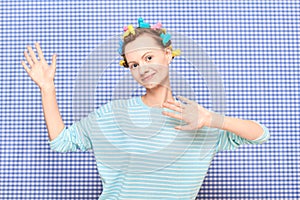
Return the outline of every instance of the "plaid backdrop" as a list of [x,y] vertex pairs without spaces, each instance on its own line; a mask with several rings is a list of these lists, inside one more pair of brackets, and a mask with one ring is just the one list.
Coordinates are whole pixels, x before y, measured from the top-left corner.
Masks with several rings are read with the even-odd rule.
[[[82,199],[97,199],[102,191],[101,180],[97,172],[94,158],[91,152],[78,152],[63,154],[51,151],[48,144],[47,131],[43,116],[40,91],[26,73],[20,63],[24,59],[23,52],[28,44],[34,47],[34,42],[40,42],[46,59],[50,62],[53,52],[58,54],[55,82],[57,90],[57,99],[64,122],[68,127],[74,120],[72,105],[72,96],[77,74],[90,52],[108,38],[122,33],[122,26],[129,24],[136,24],[138,16],[152,24],[160,20],[167,29],[174,30],[188,37],[201,46],[218,69],[226,95],[226,115],[246,119],[257,120],[268,127],[271,135],[269,141],[262,145],[241,147],[235,151],[219,152],[214,159],[198,195],[197,199],[300,199],[300,176],[299,172],[300,150],[299,81],[300,63],[299,24],[300,1],[209,1],[111,1],[98,1],[1,1],[0,13],[1,21],[0,44],[0,92],[0,199],[39,199],[43,200]],[[181,71],[190,82],[199,98],[198,101],[204,106],[209,106],[200,78],[196,78],[183,67]],[[98,89],[98,100],[109,99],[111,94],[111,85],[103,84]],[[117,72],[124,70],[112,63],[112,70],[116,73],[110,73],[106,82],[115,82],[119,77]]]

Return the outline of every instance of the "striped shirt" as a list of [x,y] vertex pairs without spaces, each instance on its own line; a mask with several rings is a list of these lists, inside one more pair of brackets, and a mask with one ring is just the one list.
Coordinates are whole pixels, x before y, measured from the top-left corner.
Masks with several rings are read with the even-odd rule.
[[96,109],[87,116],[75,122],[67,128],[65,127],[59,135],[53,140],[49,142],[51,149],[58,152],[83,151],[91,150],[95,155],[98,171],[102,181],[103,190],[98,200],[109,199],[183,199],[195,199],[197,195],[210,164],[214,156],[218,151],[227,150],[232,150],[243,144],[260,144],[266,141],[269,137],[269,131],[265,126],[258,123],[264,130],[264,133],[258,138],[254,140],[247,140],[236,135],[230,132],[219,129],[207,127],[192,131],[175,130],[174,126],[181,125],[182,121],[161,114],[163,110],[171,112],[176,112],[165,108],[153,108],[144,104],[140,96],[124,100],[114,100]]

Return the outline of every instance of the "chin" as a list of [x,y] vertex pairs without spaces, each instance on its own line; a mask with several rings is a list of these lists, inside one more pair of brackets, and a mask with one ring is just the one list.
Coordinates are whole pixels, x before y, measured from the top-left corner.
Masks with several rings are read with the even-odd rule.
[[154,83],[153,83],[150,83],[143,85],[146,89],[152,89],[157,87],[159,85]]
[[154,82],[148,82],[150,83],[143,84],[143,88],[144,86],[146,89],[150,89],[159,88],[157,87],[161,86],[161,84]]

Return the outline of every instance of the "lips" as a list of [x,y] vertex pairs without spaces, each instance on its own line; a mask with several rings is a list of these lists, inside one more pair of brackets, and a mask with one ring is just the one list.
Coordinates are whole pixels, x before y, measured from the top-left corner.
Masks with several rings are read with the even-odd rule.
[[142,80],[143,82],[148,81],[151,79],[152,79],[152,77],[156,74],[154,73],[144,78],[142,78]]

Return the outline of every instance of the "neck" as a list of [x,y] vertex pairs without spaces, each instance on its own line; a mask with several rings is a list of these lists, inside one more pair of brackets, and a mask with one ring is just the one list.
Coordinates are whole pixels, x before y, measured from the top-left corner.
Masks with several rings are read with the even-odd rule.
[[173,95],[172,97],[172,92],[170,87],[165,87],[160,85],[158,86],[150,89],[146,89],[146,94],[142,96],[142,99],[145,105],[152,107],[162,107],[162,104],[168,100],[168,99],[173,100],[174,100]]

